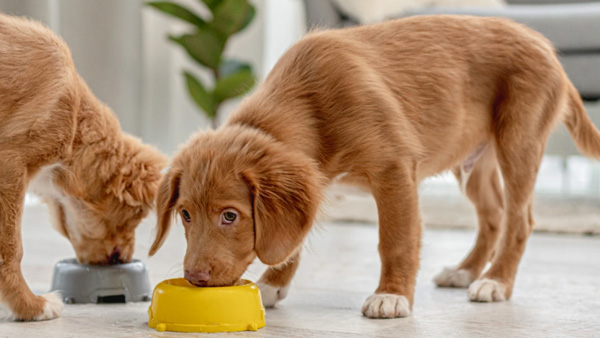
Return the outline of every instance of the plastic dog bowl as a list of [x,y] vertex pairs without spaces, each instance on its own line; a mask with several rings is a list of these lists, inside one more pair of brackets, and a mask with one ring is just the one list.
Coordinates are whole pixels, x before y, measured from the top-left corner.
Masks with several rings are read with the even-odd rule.
[[255,331],[265,326],[265,310],[261,300],[260,292],[257,285],[247,280],[242,280],[242,285],[223,287],[195,287],[183,278],[165,280],[157,285],[153,292],[152,302],[148,311],[149,315],[149,327],[154,328],[158,331],[197,332],[216,332]]
[[138,260],[134,260],[130,263],[103,266],[79,264],[76,259],[66,259],[58,262],[55,266],[51,290],[60,292],[65,303],[69,304],[76,303],[119,303],[143,301],[150,301],[151,289],[148,273],[144,264]]

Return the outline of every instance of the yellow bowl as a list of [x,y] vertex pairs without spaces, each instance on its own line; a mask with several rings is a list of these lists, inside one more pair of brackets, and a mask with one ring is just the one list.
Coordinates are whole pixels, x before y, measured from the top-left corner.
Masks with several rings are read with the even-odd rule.
[[213,332],[254,331],[265,326],[265,311],[257,285],[247,280],[242,280],[242,285],[223,287],[195,287],[183,278],[165,280],[157,285],[154,290],[151,304],[149,310],[149,327],[154,328],[158,331],[197,332]]

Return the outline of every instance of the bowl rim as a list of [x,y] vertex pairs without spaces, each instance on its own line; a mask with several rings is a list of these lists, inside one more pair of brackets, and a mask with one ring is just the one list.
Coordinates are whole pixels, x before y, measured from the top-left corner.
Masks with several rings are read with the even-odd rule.
[[[241,279],[242,284],[238,285],[227,286],[211,287],[199,287],[195,286],[182,277],[172,278],[164,280],[157,285],[156,288],[170,288],[175,289],[188,290],[194,292],[202,290],[205,292],[208,290],[222,290],[249,289],[258,288],[257,284],[247,279]],[[186,285],[180,285],[183,281]]]
[[56,266],[62,264],[72,266],[91,268],[97,268],[101,269],[112,268],[125,267],[130,265],[137,264],[141,263],[141,264],[145,265],[144,262],[139,259],[132,259],[132,261],[127,263],[116,264],[108,265],[101,265],[83,264],[78,262],[77,258],[67,258],[65,259],[60,260],[54,265]]

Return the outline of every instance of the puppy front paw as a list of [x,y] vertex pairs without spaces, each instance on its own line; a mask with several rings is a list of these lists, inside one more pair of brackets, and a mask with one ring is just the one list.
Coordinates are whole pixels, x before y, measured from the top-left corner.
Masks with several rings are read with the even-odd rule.
[[492,279],[485,278],[474,281],[470,286],[468,290],[469,300],[477,302],[495,302],[504,301],[507,299],[506,294],[506,286],[502,283]]
[[43,308],[43,312],[31,319],[35,321],[40,321],[53,319],[59,317],[63,308],[63,303],[60,295],[57,291],[39,296],[45,300]]
[[410,304],[408,300],[405,296],[401,295],[385,293],[371,294],[365,301],[362,308],[363,315],[370,318],[386,318],[405,317],[409,316],[411,312],[410,308]]
[[0,304],[0,319],[23,321],[39,321],[50,320],[59,317],[63,307],[63,303],[60,295],[57,291],[51,293],[39,296],[34,296],[28,300],[19,300],[24,304],[29,304],[26,306],[20,306],[18,313],[13,312],[8,304]]
[[436,285],[442,287],[453,287],[464,288],[469,286],[472,281],[472,277],[470,272],[464,269],[449,268],[447,267],[442,271],[435,276],[433,280]]
[[259,287],[261,295],[263,305],[267,308],[274,307],[275,304],[280,301],[286,297],[289,290],[289,285],[282,287],[273,286],[269,284],[260,281],[256,283]]

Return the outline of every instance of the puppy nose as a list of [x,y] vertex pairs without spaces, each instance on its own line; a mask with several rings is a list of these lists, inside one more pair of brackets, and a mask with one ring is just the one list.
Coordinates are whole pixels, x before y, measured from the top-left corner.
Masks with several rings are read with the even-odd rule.
[[210,279],[210,272],[207,270],[197,270],[195,271],[185,270],[184,276],[186,280],[187,280],[192,284],[196,286],[206,286],[208,282]]
[[111,265],[118,264],[122,262],[122,261],[120,258],[121,253],[119,247],[114,247],[112,252],[108,257],[108,264]]

